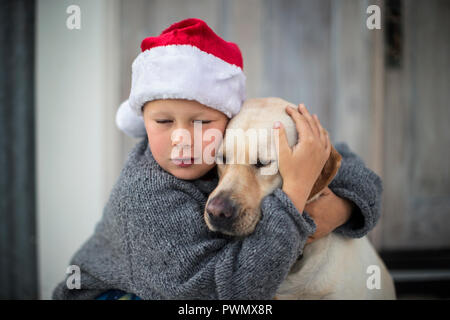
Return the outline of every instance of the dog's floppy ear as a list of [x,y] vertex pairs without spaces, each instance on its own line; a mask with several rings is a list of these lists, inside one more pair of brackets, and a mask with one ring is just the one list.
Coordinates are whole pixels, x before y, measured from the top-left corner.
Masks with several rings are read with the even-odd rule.
[[328,186],[335,176],[340,168],[342,156],[339,154],[333,146],[331,146],[331,150],[330,155],[313,187],[311,192],[308,198],[308,201],[317,196]]

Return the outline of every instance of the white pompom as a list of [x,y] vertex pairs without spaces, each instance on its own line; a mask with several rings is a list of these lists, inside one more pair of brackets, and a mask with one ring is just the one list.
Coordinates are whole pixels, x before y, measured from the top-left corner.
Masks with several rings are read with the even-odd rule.
[[129,136],[135,138],[140,138],[146,136],[146,130],[144,122],[142,116],[138,116],[130,107],[127,99],[120,106],[116,114],[116,124],[119,129]]

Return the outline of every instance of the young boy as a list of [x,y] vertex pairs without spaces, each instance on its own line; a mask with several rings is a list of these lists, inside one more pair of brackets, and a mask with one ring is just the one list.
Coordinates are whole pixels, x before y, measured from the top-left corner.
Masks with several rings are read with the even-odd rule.
[[[173,146],[189,149],[194,155],[192,141],[174,141],[171,134],[178,129],[186,129],[193,136],[194,122],[202,121],[202,130],[216,129],[224,133],[228,120],[238,113],[244,99],[245,78],[242,71],[242,57],[238,46],[220,38],[200,19],[188,19],[177,23],[162,32],[160,36],[145,39],[141,46],[142,51],[133,64],[132,88],[128,102],[121,107],[121,128],[126,132],[145,133],[145,137],[132,150],[104,209],[103,216],[94,233],[72,259],[71,264],[79,266],[81,271],[81,289],[68,289],[65,280],[57,286],[53,294],[54,299],[107,299],[111,289],[115,299],[127,293],[133,298],[154,299],[271,299],[294,263],[301,255],[306,242],[334,231],[350,237],[361,237],[373,228],[379,216],[381,182],[378,176],[364,166],[363,162],[343,144],[334,145],[343,158],[340,170],[331,184],[326,196],[305,207],[306,199],[330,152],[329,138],[316,117],[312,117],[302,105],[299,110],[287,110],[297,125],[302,126],[301,137],[309,135],[311,139],[302,139],[292,150],[280,152],[279,164],[283,179],[283,186],[264,198],[261,204],[262,217],[252,234],[244,238],[234,238],[209,231],[203,218],[207,197],[217,185],[218,179],[214,164],[192,163],[194,159],[180,159],[181,155],[173,154]],[[280,133],[283,140],[284,129],[281,125]],[[202,152],[206,145],[203,141]]]

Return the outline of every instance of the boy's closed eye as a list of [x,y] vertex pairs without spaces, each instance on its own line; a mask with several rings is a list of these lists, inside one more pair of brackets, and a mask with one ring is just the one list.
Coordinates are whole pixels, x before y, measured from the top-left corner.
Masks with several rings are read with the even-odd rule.
[[[160,119],[162,120],[154,120],[158,123],[163,124],[167,123],[171,123],[174,121],[172,120]],[[203,124],[207,124],[213,122],[210,120],[196,120],[192,121],[195,123],[196,122],[201,122]]]
[[155,120],[156,123],[164,124],[165,123],[170,123],[173,121],[171,120]]

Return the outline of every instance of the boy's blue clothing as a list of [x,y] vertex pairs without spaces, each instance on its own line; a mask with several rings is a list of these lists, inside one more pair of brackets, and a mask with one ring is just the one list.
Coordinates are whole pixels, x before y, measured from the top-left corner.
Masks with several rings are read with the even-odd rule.
[[134,294],[130,293],[127,293],[123,291],[114,289],[111,289],[97,297],[95,300],[142,300],[142,299]]
[[[300,213],[284,192],[279,188],[264,198],[261,204],[262,218],[251,235],[243,239],[233,238],[209,231],[203,219],[204,207],[209,194],[217,185],[218,180],[215,169],[202,178],[190,181],[178,179],[161,168],[151,154],[146,137],[133,148],[105,206],[102,219],[97,225],[94,233],[73,257],[70,264],[79,266],[81,270],[81,289],[68,289],[64,280],[53,291],[53,299],[94,299],[110,289],[117,289],[134,294],[143,299],[271,299],[302,251],[308,237],[315,232],[315,224],[306,212]],[[381,180],[344,144],[336,144],[335,148],[343,157],[341,168],[329,187],[337,195],[351,200],[356,206],[349,222],[333,231],[354,238],[364,236],[374,227],[380,215]]]

